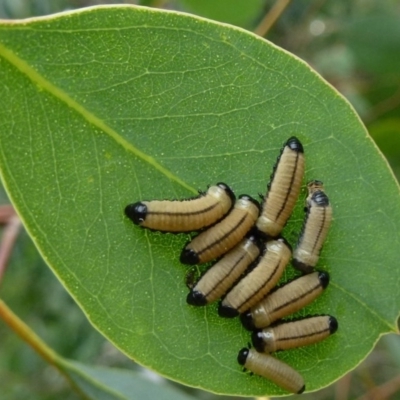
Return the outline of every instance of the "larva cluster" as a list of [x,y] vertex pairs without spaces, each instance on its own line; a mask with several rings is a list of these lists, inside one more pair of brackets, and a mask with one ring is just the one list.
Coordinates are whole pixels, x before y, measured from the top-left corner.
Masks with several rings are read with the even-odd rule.
[[[244,327],[252,332],[251,337],[253,348],[244,348],[239,352],[237,360],[244,368],[268,379],[289,392],[301,393],[306,389],[302,375],[270,353],[313,344],[326,338],[337,330],[339,322],[332,316],[327,315],[309,316],[302,319],[282,320],[288,316],[300,310],[322,294],[329,282],[329,273],[315,270],[332,218],[332,208],[321,181],[313,180],[307,184],[308,193],[305,206],[305,218],[293,253],[290,245],[280,234],[291,215],[300,192],[305,168],[304,150],[300,141],[294,136],[286,141],[276,162],[261,207],[258,202],[248,195],[242,195],[236,198],[231,188],[222,182],[217,184],[195,198],[182,201],[143,201],[128,205],[125,209],[125,214],[134,224],[156,231],[177,233],[196,231],[201,232],[183,247],[179,260],[185,264],[194,265],[218,259],[190,288],[186,303],[193,306],[204,306],[222,298],[217,311],[221,317],[228,318],[239,316]],[[293,255],[292,266],[304,274],[279,287],[276,286]]]

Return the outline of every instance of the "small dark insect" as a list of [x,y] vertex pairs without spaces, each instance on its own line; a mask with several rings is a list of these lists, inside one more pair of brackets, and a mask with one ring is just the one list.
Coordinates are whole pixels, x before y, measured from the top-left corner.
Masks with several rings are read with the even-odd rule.
[[284,227],[292,212],[299,194],[304,173],[305,163],[303,146],[299,140],[295,137],[291,137],[286,142],[277,160],[267,188],[268,190],[263,202],[261,214],[257,221],[256,225],[259,231],[268,237],[277,237]]
[[240,316],[242,324],[246,329],[251,330],[267,327],[277,320],[296,312],[310,303],[320,295],[329,283],[329,275],[327,272],[317,271],[314,273],[300,277],[278,288],[259,303]]
[[266,244],[264,253],[260,258],[256,266],[241,280],[230,290],[219,306],[218,312],[220,316],[230,318],[234,317],[247,310],[258,303],[277,283],[290,259],[291,255],[291,249],[285,239],[281,238],[280,239],[268,241]]
[[185,284],[191,291],[195,285],[197,280],[200,275],[199,267],[197,266],[194,266],[190,267],[185,276],[184,282],[185,280]]
[[195,198],[181,201],[156,200],[139,202],[126,206],[125,213],[134,223],[142,227],[157,231],[178,233],[183,232],[197,231],[212,225],[223,218],[232,208],[235,201],[235,196],[229,186],[223,183],[219,183],[214,186],[210,186],[206,192]]
[[[305,273],[312,272],[319,259],[319,255],[327,234],[332,218],[332,208],[330,204],[328,196],[324,193],[323,189],[322,182],[318,181],[313,181],[308,184],[309,194],[306,201],[306,214],[296,248],[293,254],[293,259],[292,263],[295,268]],[[314,182],[318,182],[317,186]]]
[[316,343],[323,340],[337,331],[338,325],[336,318],[328,315],[324,316],[314,316],[292,321],[281,323],[271,327],[252,332],[252,343],[257,351],[269,353],[294,348],[305,346]]
[[313,193],[319,190],[325,191],[324,190],[324,186],[322,181],[318,180],[313,180],[309,182],[308,181],[307,188],[308,192],[308,196],[306,200],[306,209],[308,205],[308,203]]
[[257,236],[252,235],[244,239],[237,245],[206,271],[187,296],[187,303],[196,306],[202,306],[208,304],[217,300],[229,290],[234,283],[248,267],[260,254],[260,244]]
[[258,202],[249,196],[245,195],[241,195],[235,203],[234,207],[230,213],[221,221],[192,239],[185,247],[182,251],[180,258],[181,263],[192,265],[207,262],[217,258],[224,254],[237,245],[250,230],[254,224],[259,214],[259,206]]
[[280,360],[272,356],[265,353],[260,353],[252,349],[244,348],[240,350],[237,359],[240,365],[257,375],[264,377],[272,381],[277,385],[290,392],[299,394],[303,393],[305,389],[305,385],[303,377],[295,370],[287,364]]

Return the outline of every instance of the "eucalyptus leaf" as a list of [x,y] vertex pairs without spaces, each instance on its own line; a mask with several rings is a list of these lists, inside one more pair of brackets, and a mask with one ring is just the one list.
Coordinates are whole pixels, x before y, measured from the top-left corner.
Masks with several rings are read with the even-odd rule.
[[[237,320],[219,319],[214,305],[199,309],[186,305],[185,266],[179,263],[179,253],[189,236],[149,232],[133,225],[122,213],[127,204],[138,200],[186,198],[220,180],[231,185],[237,194],[245,193],[255,197],[264,190],[283,141],[294,134],[303,142],[306,158],[305,180],[322,179],[334,208],[334,220],[318,266],[330,272],[332,282],[322,297],[297,315],[329,313],[339,319],[339,331],[323,343],[277,354],[304,375],[308,391],[326,386],[360,363],[372,349],[381,334],[397,331],[396,322],[400,306],[398,249],[400,244],[400,190],[389,168],[350,105],[303,61],[245,30],[182,14],[130,6],[92,8],[51,17],[15,22],[3,22],[0,27],[0,165],[2,178],[9,196],[45,260],[99,331],[132,359],[172,379],[218,393],[247,396],[283,394],[282,390],[267,380],[243,373],[235,358],[240,348],[246,345],[250,337]],[[283,234],[294,245],[303,221],[304,191]],[[292,278],[296,273],[288,266],[284,279]]]

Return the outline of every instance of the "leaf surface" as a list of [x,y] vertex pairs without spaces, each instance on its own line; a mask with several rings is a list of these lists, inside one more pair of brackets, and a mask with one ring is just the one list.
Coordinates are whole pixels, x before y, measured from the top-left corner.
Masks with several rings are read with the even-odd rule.
[[[263,194],[282,142],[294,134],[303,142],[306,156],[306,180],[322,179],[334,208],[334,220],[318,266],[329,271],[332,283],[323,296],[298,315],[321,313],[335,315],[340,323],[338,333],[318,345],[284,352],[277,355],[302,373],[310,391],[332,383],[368,355],[381,333],[395,331],[400,302],[398,257],[400,213],[399,188],[390,170],[350,105],[311,69],[304,62],[248,32],[187,15],[135,7],[124,6],[94,8],[42,19],[0,24],[0,168],[5,187],[43,257],[98,330],[132,359],[174,380],[219,393],[251,396],[284,393],[268,380],[244,374],[235,359],[240,348],[246,345],[250,338],[237,321],[218,318],[214,304],[200,309],[187,306],[184,279],[187,268],[179,263],[179,252],[189,236],[154,233],[138,228],[123,216],[123,208],[137,200],[185,198],[218,181],[229,183],[238,194]],[[283,234],[294,245],[303,220],[303,194]],[[288,267],[284,279],[294,276],[293,268]]]

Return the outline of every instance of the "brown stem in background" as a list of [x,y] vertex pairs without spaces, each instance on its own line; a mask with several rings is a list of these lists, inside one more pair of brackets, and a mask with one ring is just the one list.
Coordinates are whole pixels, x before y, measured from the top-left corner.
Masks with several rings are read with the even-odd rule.
[[339,380],[335,386],[335,392],[334,399],[337,400],[345,400],[349,398],[349,393],[351,384],[352,374],[348,373]]
[[30,346],[45,360],[52,365],[63,375],[82,398],[89,399],[75,383],[65,369],[65,361],[54,351],[27,325],[0,299],[0,320],[2,320],[26,343]]
[[270,10],[264,17],[257,27],[255,28],[254,33],[260,36],[264,37],[275,23],[287,7],[290,4],[291,0],[277,0],[273,7]]
[[13,207],[9,204],[3,204],[5,205],[0,205],[0,225],[7,224],[9,220],[12,216],[16,215]]
[[373,388],[365,394],[356,400],[385,400],[391,398],[389,397],[396,393],[400,390],[400,375],[397,376],[381,385]]
[[15,213],[14,209],[10,205],[0,206],[0,223],[6,223],[1,240],[0,247],[0,284],[6,268],[6,267],[19,232],[21,226],[21,222],[19,218]]
[[15,333],[19,335],[21,339],[27,343],[42,357],[48,362],[56,366],[57,366],[55,361],[58,359],[58,355],[43,342],[21,319],[10,310],[6,304],[0,299],[0,317]]

